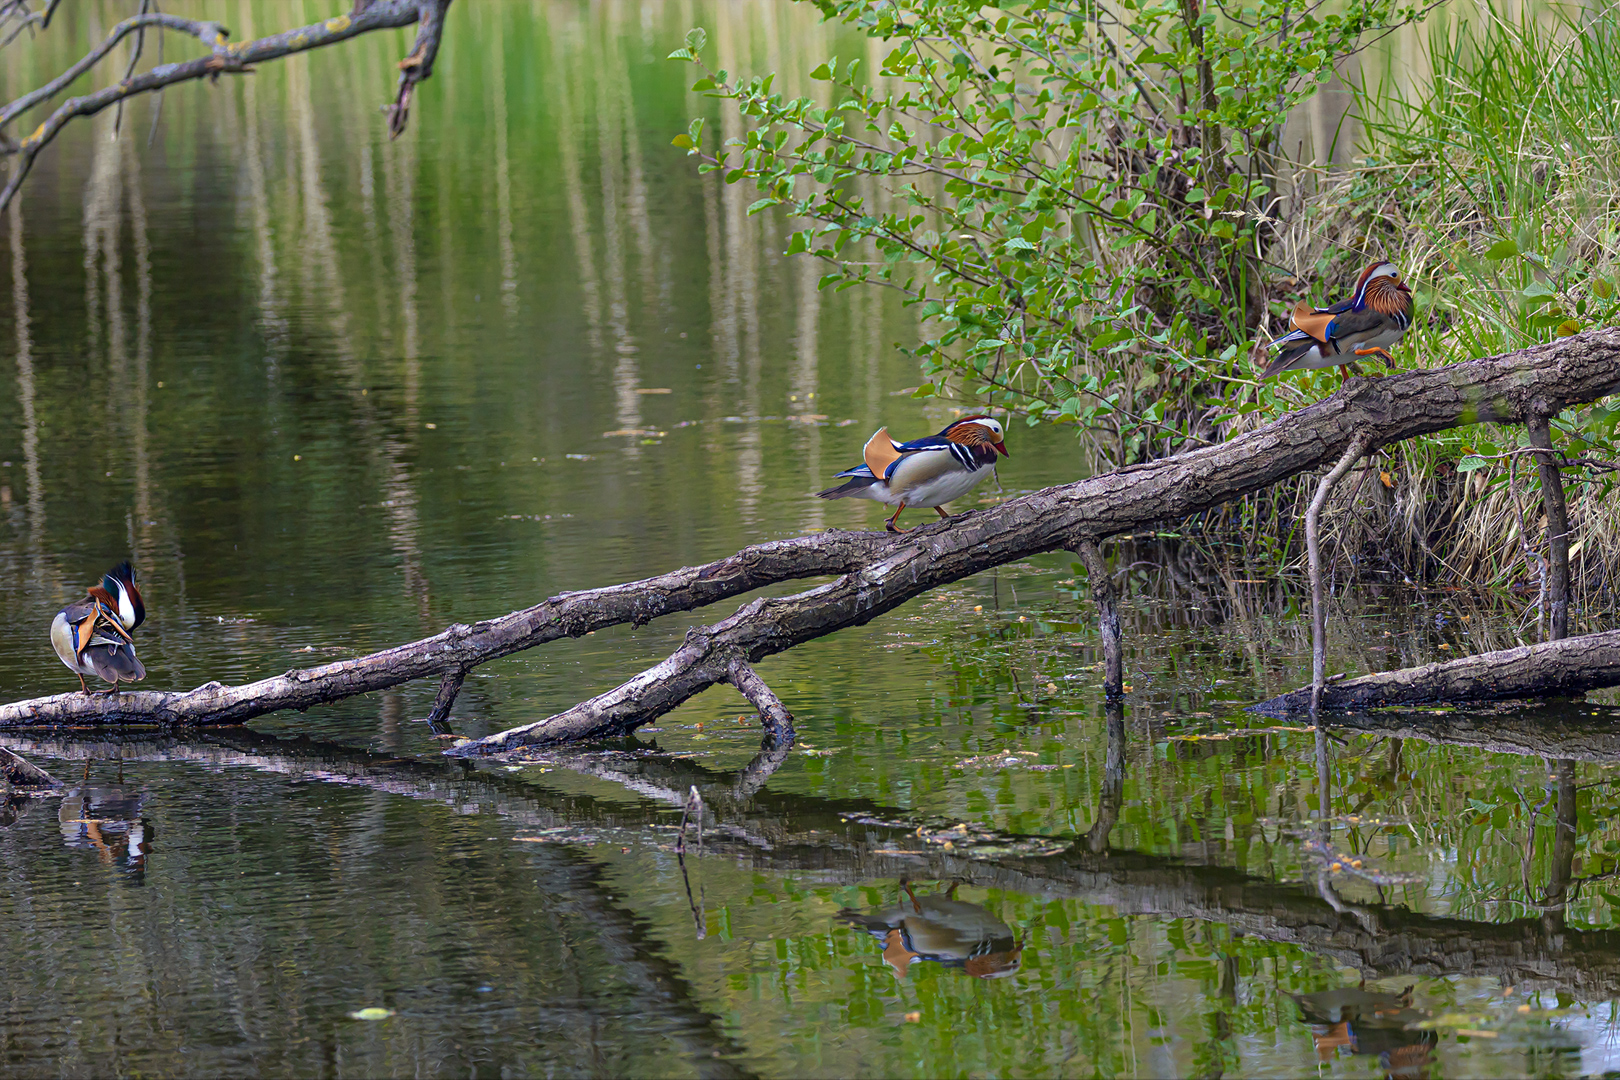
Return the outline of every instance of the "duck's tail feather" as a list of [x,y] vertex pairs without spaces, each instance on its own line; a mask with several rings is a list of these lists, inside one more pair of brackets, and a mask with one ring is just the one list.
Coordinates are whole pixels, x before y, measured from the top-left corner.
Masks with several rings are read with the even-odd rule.
[[818,497],[826,499],[838,499],[860,494],[873,485],[880,482],[877,478],[869,474],[862,475],[857,474],[843,484],[836,487],[826,489],[817,493]]

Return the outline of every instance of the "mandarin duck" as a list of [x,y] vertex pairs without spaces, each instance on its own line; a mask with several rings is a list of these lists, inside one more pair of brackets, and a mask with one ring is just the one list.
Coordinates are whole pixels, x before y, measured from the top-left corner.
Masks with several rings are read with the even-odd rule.
[[1410,289],[1400,280],[1395,266],[1385,260],[1369,264],[1358,279],[1351,297],[1328,308],[1313,308],[1302,301],[1292,313],[1293,331],[1272,343],[1279,351],[1260,377],[1267,378],[1283,371],[1340,367],[1342,372],[1359,356],[1376,355],[1392,365],[1394,359],[1387,350],[1397,344],[1411,323],[1413,301]]
[[879,429],[863,447],[864,463],[836,474],[850,479],[840,486],[817,492],[824,499],[863,498],[898,507],[886,523],[888,532],[904,532],[896,524],[905,507],[933,507],[942,519],[950,516],[941,505],[961,497],[993,473],[997,455],[1010,456],[1004,445],[1002,424],[988,416],[976,415],[954,421],[935,435],[898,444],[890,438],[886,428]]
[[127,560],[106,573],[99,584],[89,588],[85,598],[61,609],[52,621],[50,635],[53,649],[64,664],[79,676],[82,691],[90,693],[84,679],[86,675],[94,675],[112,684],[111,694],[118,693],[120,681],[140,681],[147,674],[136,655],[131,632],[144,621],[145,609],[135,578],[134,568]]
[[1021,964],[1022,947],[1012,928],[983,906],[955,899],[956,883],[943,892],[916,896],[904,880],[900,883],[906,897],[895,907],[866,912],[844,909],[835,916],[839,921],[867,932],[884,945],[883,959],[901,978],[906,976],[911,963],[920,960],[940,963],[981,979],[1002,978],[1016,974]]

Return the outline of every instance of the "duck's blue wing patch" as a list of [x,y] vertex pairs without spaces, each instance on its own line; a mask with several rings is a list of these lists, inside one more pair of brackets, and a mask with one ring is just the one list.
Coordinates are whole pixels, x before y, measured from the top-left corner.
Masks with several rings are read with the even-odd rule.
[[864,463],[860,465],[840,472],[834,475],[840,477],[875,477],[869,467]]

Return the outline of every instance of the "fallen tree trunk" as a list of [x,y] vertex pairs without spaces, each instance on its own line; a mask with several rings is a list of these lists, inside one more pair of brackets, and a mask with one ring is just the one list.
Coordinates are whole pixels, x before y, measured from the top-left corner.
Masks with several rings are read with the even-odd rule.
[[[1620,684],[1620,631],[1611,631],[1469,656],[1452,661],[1357,677],[1324,687],[1320,707],[1327,710],[1364,710],[1382,707],[1489,701],[1515,698],[1573,696],[1591,690]],[[1278,718],[1310,715],[1313,689],[1307,686],[1250,707],[1250,711]]]
[[925,591],[1032,554],[1076,546],[1163,520],[1177,520],[1345,456],[1354,446],[1361,454],[1393,442],[1470,423],[1523,420],[1620,390],[1620,329],[1592,332],[1579,350],[1567,354],[1557,343],[1449,367],[1347,383],[1336,395],[1225,443],[1028,495],[963,519],[916,530],[871,565],[824,586],[792,597],[757,599],[720,624],[691,630],[676,653],[622,685],[552,717],[452,747],[447,753],[461,757],[497,753],[526,745],[545,745],[626,734],[724,679],[733,657],[751,662],[837,630],[865,623]]
[[626,733],[735,673],[769,707],[762,683],[742,666],[838,629],[863,624],[929,589],[1041,552],[1063,549],[1191,515],[1339,459],[1354,440],[1366,440],[1368,449],[1461,425],[1493,421],[1515,422],[1597,400],[1620,389],[1620,329],[1593,331],[1492,358],[1375,379],[1352,379],[1335,395],[1223,444],[1053,487],[899,536],[835,531],[752,547],[720,561],[637,582],[551,598],[535,607],[355,659],[299,670],[235,688],[212,682],[188,693],[137,692],[102,698],[73,693],[0,706],[0,727],[68,723],[237,723],[272,711],[316,705],[426,677],[443,677],[436,713],[447,712],[461,677],[474,666],[562,637],[692,609],[784,580],[839,574],[838,580],[795,596],[756,600],[722,623],[691,630],[681,648],[661,663],[619,687],[546,720],[461,745],[449,752],[466,756]]

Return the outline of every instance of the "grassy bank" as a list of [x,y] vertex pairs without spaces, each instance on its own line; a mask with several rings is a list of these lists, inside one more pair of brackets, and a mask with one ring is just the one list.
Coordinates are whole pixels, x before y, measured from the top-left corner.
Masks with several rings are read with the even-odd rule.
[[[1620,14],[1613,7],[1593,12],[1550,10],[1512,20],[1489,8],[1471,8],[1427,29],[1425,51],[1433,75],[1409,86],[1390,73],[1366,76],[1353,108],[1365,126],[1357,168],[1319,178],[1288,227],[1297,232],[1311,269],[1324,281],[1344,281],[1369,254],[1383,253],[1397,262],[1418,292],[1419,319],[1398,351],[1401,363],[1434,367],[1517,348],[1615,322],[1620,255]],[[1341,556],[1420,579],[1534,592],[1547,546],[1539,483],[1522,428],[1491,425],[1451,432],[1393,449],[1346,488],[1331,517]],[[1586,606],[1610,606],[1611,567],[1620,556],[1620,506],[1615,502],[1613,474],[1597,466],[1564,471],[1571,507],[1573,574]],[[1555,440],[1568,457],[1611,462],[1620,409],[1612,405],[1566,413],[1555,420]]]

